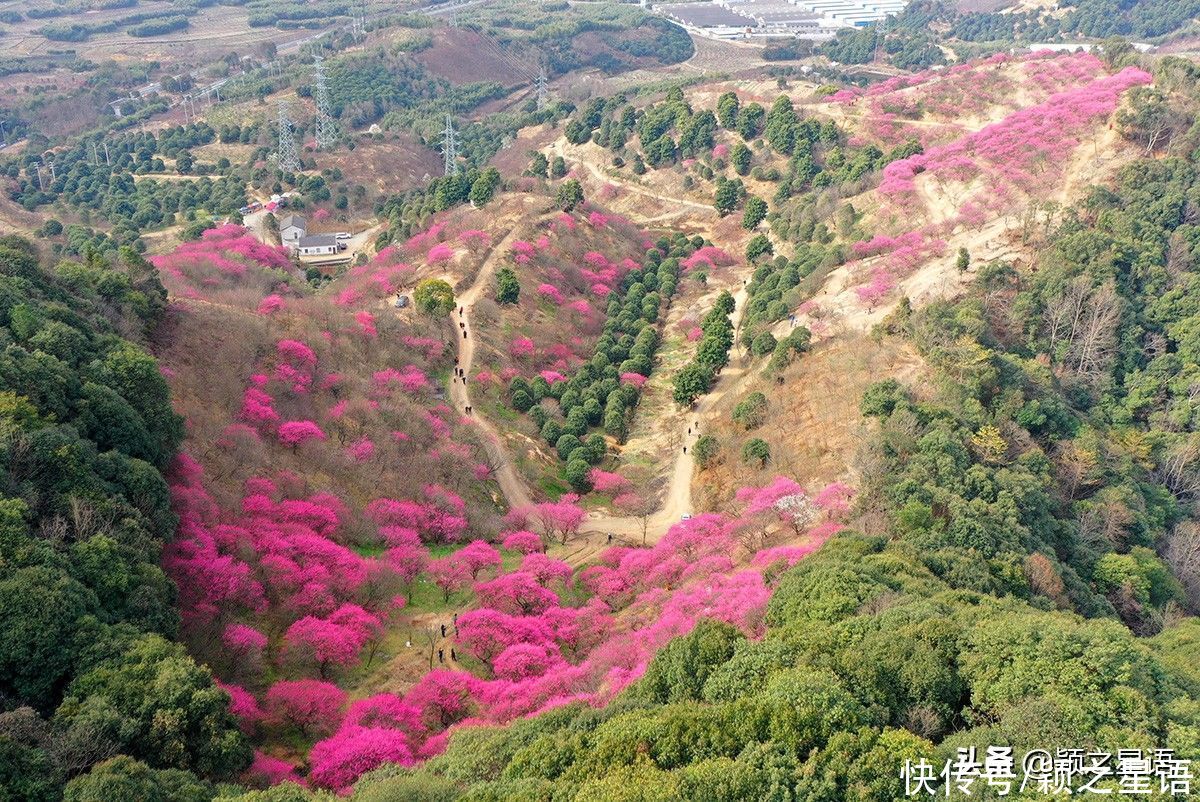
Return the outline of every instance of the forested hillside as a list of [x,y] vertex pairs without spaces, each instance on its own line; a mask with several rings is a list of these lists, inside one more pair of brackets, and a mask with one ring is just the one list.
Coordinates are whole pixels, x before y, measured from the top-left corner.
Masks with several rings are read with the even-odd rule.
[[0,785],[11,800],[59,799],[63,783],[97,763],[123,753],[152,765],[164,786],[179,791],[197,783],[191,771],[210,777],[233,777],[248,765],[251,752],[228,709],[228,697],[174,640],[177,631],[176,588],[160,567],[163,543],[172,537],[177,522],[162,472],[172,460],[184,432],[156,363],[142,344],[165,310],[166,293],[149,265],[128,248],[111,260],[41,264],[34,244],[10,236],[0,240],[0,338],[0,404],[2,408],[0,535],[0,701]]

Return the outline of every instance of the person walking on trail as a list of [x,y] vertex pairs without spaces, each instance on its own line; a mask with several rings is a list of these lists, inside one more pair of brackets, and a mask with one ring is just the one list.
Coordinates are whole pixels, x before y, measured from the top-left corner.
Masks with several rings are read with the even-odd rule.
[[452,662],[456,662],[457,658],[455,650],[452,648],[450,652],[450,654]]
[[441,637],[445,638],[446,636],[446,626],[445,624],[441,624],[440,628],[441,632]]
[[439,648],[438,653],[438,659],[439,663],[444,663],[444,650]]

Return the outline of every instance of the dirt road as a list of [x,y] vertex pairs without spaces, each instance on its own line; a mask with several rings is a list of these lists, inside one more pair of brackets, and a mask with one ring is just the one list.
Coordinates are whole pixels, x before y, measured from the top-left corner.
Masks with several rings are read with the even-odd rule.
[[[464,412],[472,404],[469,392],[476,341],[473,330],[471,313],[475,304],[494,276],[498,261],[504,258],[512,241],[516,238],[517,228],[512,228],[501,240],[494,244],[485,258],[471,287],[458,298],[459,309],[452,313],[454,320],[462,324],[467,337],[457,337],[458,350],[457,365],[466,377],[466,382],[455,376],[451,382],[449,395],[457,409]],[[510,507],[530,506],[533,502],[524,483],[518,475],[495,427],[481,415],[473,412],[467,416],[483,433],[483,443],[493,465],[497,466],[494,474],[501,491]]]

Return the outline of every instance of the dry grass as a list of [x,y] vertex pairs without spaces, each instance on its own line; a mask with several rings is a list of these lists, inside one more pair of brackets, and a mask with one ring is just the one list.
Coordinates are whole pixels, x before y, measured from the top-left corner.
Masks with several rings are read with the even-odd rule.
[[445,79],[454,84],[495,81],[507,87],[529,82],[528,72],[536,72],[536,67],[517,63],[515,57],[502,58],[489,47],[477,32],[464,28],[450,29],[436,29],[433,46],[414,54],[414,59],[423,65],[434,75]]
[[[785,371],[783,384],[755,375],[719,403],[709,433],[721,441],[721,463],[700,472],[694,491],[698,510],[719,509],[739,486],[763,484],[776,475],[788,476],[812,489],[836,480],[854,482],[850,467],[868,426],[859,412],[859,401],[870,384],[891,377],[910,384],[924,375],[924,364],[908,344],[893,337],[878,343],[865,336],[847,335],[821,344],[798,359]],[[767,424],[748,433],[733,423],[731,416],[734,405],[755,391],[766,394],[769,405]],[[772,462],[760,469],[743,464],[739,455],[745,442],[757,436],[771,445]],[[754,368],[759,371],[764,362],[760,359]]]
[[423,184],[428,176],[440,175],[442,170],[441,156],[425,146],[412,134],[402,133],[378,141],[369,136],[359,138],[353,151],[339,150],[322,158],[319,165],[323,168],[339,167],[349,185],[361,184],[367,188],[369,197],[380,194],[394,194]]

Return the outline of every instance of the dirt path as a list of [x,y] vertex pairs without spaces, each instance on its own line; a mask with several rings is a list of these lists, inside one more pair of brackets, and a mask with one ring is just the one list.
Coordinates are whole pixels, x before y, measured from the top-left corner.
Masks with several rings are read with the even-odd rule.
[[632,193],[656,200],[668,207],[668,211],[658,216],[642,220],[643,223],[656,222],[665,218],[677,216],[689,210],[702,212],[712,217],[717,214],[714,206],[687,199],[663,194],[628,180],[608,174],[600,169],[592,160],[583,158],[578,147],[568,147],[561,137],[550,146],[551,155],[561,156],[567,161],[585,168],[596,181],[612,184]]
[[452,377],[449,394],[452,401],[482,432],[484,446],[493,464],[497,466],[494,476],[510,508],[528,506],[534,503],[524,483],[518,475],[495,427],[484,417],[473,412],[465,413],[471,402],[469,391],[475,347],[475,340],[471,314],[474,305],[490,282],[496,271],[498,261],[503,258],[518,232],[514,226],[499,242],[495,243],[485,258],[471,287],[458,298],[459,309],[451,315],[461,326],[460,333],[467,335],[457,339],[458,353],[456,363],[466,377],[466,381],[457,377]]
[[[672,525],[691,512],[691,481],[694,471],[694,459],[690,449],[701,434],[696,424],[745,372],[745,365],[725,367],[710,392],[697,401],[693,410],[680,417],[683,446],[674,460],[663,505],[647,520],[646,543],[655,542]],[[471,318],[474,305],[494,274],[497,261],[502,258],[517,231],[513,228],[492,250],[482,265],[473,285],[458,298],[462,314],[454,312],[455,321],[461,323],[467,336],[458,340],[458,365],[467,374],[468,382],[457,379],[451,383],[450,396],[455,405],[465,411],[471,405],[470,378],[475,348]],[[468,417],[484,434],[484,445],[493,463],[498,465],[495,476],[509,507],[531,506],[534,501],[494,426],[481,416],[473,412]],[[608,533],[641,543],[643,526],[639,518],[599,514],[589,518],[580,529],[579,535],[601,535],[606,543]],[[735,294],[735,309],[731,316],[735,331],[739,326],[746,306],[747,292],[744,287]]]
[[[745,365],[725,367],[710,392],[698,400],[692,410],[679,416],[681,448],[672,465],[664,503],[645,523],[645,542],[653,543],[686,514],[690,514],[692,505],[691,482],[694,471],[694,460],[690,450],[699,435],[697,423],[713,405],[717,403],[745,371]],[[467,377],[466,383],[456,375],[450,384],[449,396],[454,405],[465,413],[472,406],[470,379],[475,350],[475,340],[472,320],[474,306],[491,280],[517,234],[515,227],[494,245],[484,260],[471,287],[458,297],[459,308],[451,314],[464,337],[457,337],[457,365]],[[643,524],[639,518],[594,513],[581,527],[567,560],[577,563],[586,561],[608,544],[608,534],[625,541],[640,543],[643,539]],[[498,466],[494,474],[503,496],[510,507],[526,507],[535,503],[528,487],[516,469],[499,432],[487,419],[472,410],[468,417],[483,433],[483,443],[493,464]],[[747,291],[743,285],[734,295],[735,307],[731,317],[735,330],[740,326],[747,299]],[[712,207],[646,192],[666,204],[692,204],[714,214]],[[602,178],[592,165],[584,162],[593,173]]]

